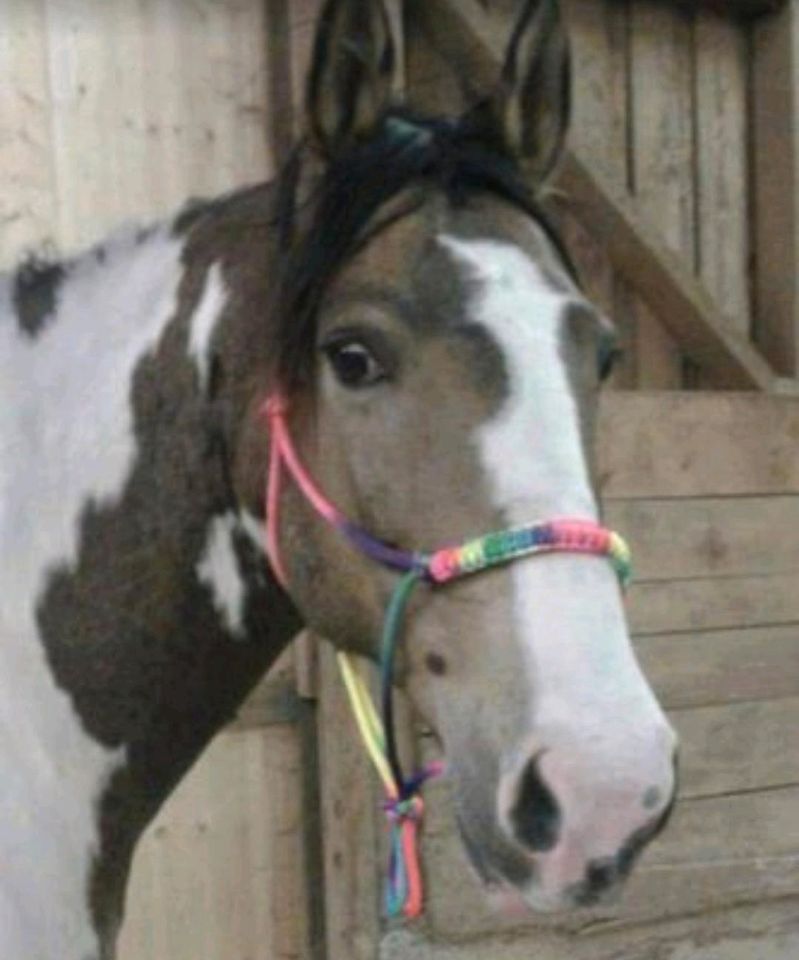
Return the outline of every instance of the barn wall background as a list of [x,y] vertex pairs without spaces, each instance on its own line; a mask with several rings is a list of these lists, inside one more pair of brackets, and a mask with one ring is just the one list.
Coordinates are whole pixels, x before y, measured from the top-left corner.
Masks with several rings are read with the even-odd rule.
[[[799,952],[799,698],[799,553],[789,531],[799,531],[799,410],[789,378],[796,375],[795,299],[795,144],[784,136],[786,113],[799,110],[774,77],[789,78],[799,50],[795,1],[778,20],[746,25],[705,11],[686,15],[664,0],[568,0],[577,77],[573,150],[610,190],[657,263],[618,256],[617,228],[609,242],[577,203],[561,215],[593,295],[620,327],[626,351],[602,414],[603,485],[611,520],[629,535],[638,554],[638,581],[629,601],[638,650],[686,741],[683,800],[673,829],[649,854],[619,914],[586,920],[575,936],[549,924],[499,924],[485,913],[453,835],[444,784],[432,789],[424,855],[431,900],[427,922],[414,931],[384,929],[378,913],[383,851],[374,780],[359,751],[328,647],[308,644],[286,657],[176,791],[137,853],[121,955],[124,960],[372,960],[376,957],[515,960],[527,952],[547,960],[789,960]],[[191,196],[214,194],[273,176],[301,124],[300,93],[320,0],[0,0],[0,267],[12,265],[26,249],[68,251],[91,243],[123,220],[165,216]],[[451,62],[472,78],[492,75],[485,49],[500,47],[509,29],[513,0],[494,0],[487,15],[477,0],[406,0],[404,75],[409,95],[424,106],[450,108],[465,100]],[[675,335],[675,302],[721,325],[721,346],[744,358],[742,386],[762,385],[759,395],[697,391],[731,384],[717,354]],[[478,26],[473,51],[447,27],[447,5]],[[410,751],[426,752],[430,740],[405,711],[404,739]],[[684,302],[656,284],[676,277],[690,294]],[[764,348],[776,375],[759,366],[754,344]],[[773,195],[774,164],[788,193]],[[768,93],[783,101],[777,114],[766,107]]]

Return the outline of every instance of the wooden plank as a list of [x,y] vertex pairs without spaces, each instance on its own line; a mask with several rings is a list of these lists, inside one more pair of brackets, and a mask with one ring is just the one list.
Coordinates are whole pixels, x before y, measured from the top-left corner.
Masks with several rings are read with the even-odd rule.
[[693,168],[691,23],[685,16],[656,0],[639,0],[631,6],[631,113],[633,161],[632,183],[639,210],[649,223],[656,226],[666,244],[693,266],[695,258],[695,212],[693,184]]
[[[621,190],[627,187],[629,175],[628,166],[629,113],[626,38],[628,27],[625,7],[612,0],[569,0],[564,5],[567,17],[573,64],[573,107],[571,140],[584,155],[590,155],[614,188]],[[509,30],[512,20],[509,16],[506,22]]]
[[546,929],[543,924],[527,931],[517,931],[511,936],[485,932],[474,940],[447,942],[416,926],[402,926],[387,933],[382,942],[381,960],[476,960],[517,960],[521,957],[533,957],[538,960],[690,960],[794,960],[799,954],[799,914],[796,897],[782,901],[738,906],[735,910],[720,910],[704,914],[699,918],[686,918],[638,927],[633,931],[626,928],[596,930],[589,917],[572,933]]
[[[59,248],[69,249],[92,242],[121,220],[134,217],[148,219],[170,212],[192,193],[215,194],[272,173],[266,144],[264,106],[269,101],[263,44],[266,33],[262,0],[195,6],[159,1],[148,5],[91,0],[71,5],[56,0],[4,0],[0,16],[2,24],[0,70],[13,74],[8,84],[0,74],[0,105],[4,130],[10,134],[9,148],[0,150],[0,179],[14,189],[4,191],[3,240],[18,253],[21,247],[51,239]],[[135,69],[145,61],[148,70]]]
[[607,522],[628,537],[633,549],[636,576],[643,580],[668,580],[713,576],[748,576],[774,574],[799,573],[799,497],[775,497],[669,500],[609,501],[606,513]]
[[693,635],[680,634],[636,638],[636,650],[644,671],[663,705],[669,709],[680,709],[761,700],[774,700],[799,696],[799,624],[784,626],[715,631]]
[[320,649],[320,672],[318,726],[325,881],[324,885],[328,960],[373,960],[379,933],[379,906],[382,878],[378,857],[377,811],[379,807],[379,795],[374,774],[360,742],[338,672],[334,652],[326,642]]
[[[614,190],[594,167],[591,159],[571,151],[564,164],[558,181],[572,201],[573,208],[607,250],[616,268],[634,282],[637,289],[646,291],[647,301],[689,358],[712,373],[714,382],[720,387],[770,390],[775,379],[769,366],[747,341],[720,318],[715,304],[687,267],[643,224],[634,202]],[[413,16],[441,49],[459,43],[472,69],[472,77],[495,77],[504,52],[504,41],[476,0],[428,0],[423,4],[417,1],[413,5]]]
[[602,396],[598,432],[599,476],[603,496],[610,498],[729,496],[799,493],[799,403],[795,398],[762,397],[752,394],[700,393],[644,393],[612,392]]
[[289,0],[265,0],[268,27],[267,38],[270,107],[268,119],[270,152],[276,170],[280,169],[289,156],[294,143],[294,132],[296,124],[293,106],[292,48],[291,43],[292,17]]
[[296,728],[283,726],[266,730],[222,734],[210,747],[161,812],[137,850],[120,949],[120,960],[195,960],[199,957],[246,957],[256,960],[293,960],[307,956],[305,921],[307,914],[303,860],[299,786],[301,758]]
[[240,707],[236,718],[226,729],[242,731],[268,726],[281,725],[297,722],[300,718],[301,704],[298,681],[295,651],[293,647],[287,649]]
[[712,577],[634,583],[627,596],[626,608],[631,630],[639,636],[661,633],[697,633],[701,631],[799,623],[799,591],[797,587],[797,573],[783,575]]
[[751,702],[672,712],[671,717],[680,737],[680,793],[682,800],[799,785],[799,697],[767,702]]
[[4,183],[0,196],[0,269],[15,265],[22,252],[33,248],[39,249],[55,240],[55,174],[52,151],[52,104],[49,95],[45,0],[0,0],[0,121],[0,182]]
[[779,10],[789,0],[677,0],[678,4],[688,9],[709,9],[715,12],[733,16],[751,18],[773,13]]
[[[627,280],[616,271],[614,275],[613,301],[614,307],[611,315],[615,328],[620,354],[615,364],[612,375],[607,385],[610,391],[637,389],[639,383],[638,364],[642,352],[637,347],[636,340],[638,335],[637,312],[640,302]],[[609,395],[605,392],[603,398]]]
[[[678,10],[651,0],[630,5],[630,137],[631,187],[642,215],[657,230],[667,246],[692,267],[695,260],[695,199],[693,177],[691,34],[690,22]],[[634,306],[636,331],[637,387],[645,389],[679,389],[683,384],[683,360],[678,344],[641,297],[637,295]]]
[[[47,0],[44,28],[48,77],[47,101],[51,112],[51,157],[56,208],[52,232],[59,246],[71,248],[89,243],[125,218],[155,218],[182,204],[189,193],[213,194],[271,175],[265,109],[269,99],[265,49],[266,27],[262,0],[232,0],[208,5],[173,4],[162,0],[147,5],[88,0],[76,5]],[[135,69],[146,62],[147,70]]]
[[318,687],[319,681],[318,648],[320,639],[306,628],[294,639],[294,664],[296,676],[296,683],[298,695],[304,700],[315,700],[318,695]]
[[694,51],[697,218],[697,263],[700,275],[724,315],[748,337],[751,324],[749,280],[750,246],[749,238],[748,91],[749,54],[746,32],[738,25],[703,11],[698,14],[694,27]]
[[620,920],[637,921],[689,914],[698,915],[710,909],[798,894],[799,888],[799,787],[791,787],[777,790],[678,803],[671,827],[646,852],[619,915]]
[[799,376],[799,86],[799,8],[792,2],[775,17],[764,20],[754,28],[752,67],[753,99],[753,154],[755,195],[754,214],[755,255],[756,340],[777,372],[790,377]]
[[[625,36],[627,27],[626,8],[610,0],[569,0],[564,6],[567,17],[573,64],[573,102],[572,139],[583,152],[590,154],[612,183],[620,190],[625,189],[628,181],[628,92]],[[591,300],[610,318],[614,315],[615,276],[612,264],[604,249],[577,218],[565,212],[560,224],[567,247],[575,261],[580,277]],[[509,32],[518,8],[511,4],[504,18]]]

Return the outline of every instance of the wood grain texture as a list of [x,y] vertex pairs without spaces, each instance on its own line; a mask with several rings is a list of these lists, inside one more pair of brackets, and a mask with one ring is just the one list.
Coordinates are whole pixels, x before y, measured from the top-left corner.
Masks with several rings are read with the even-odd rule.
[[669,709],[680,709],[756,701],[774,700],[799,697],[799,624],[788,625],[640,637],[636,641],[636,650],[644,671],[663,705]]
[[755,277],[757,317],[755,331],[756,339],[776,370],[787,377],[799,377],[799,89],[796,84],[799,73],[799,8],[792,2],[775,17],[763,20],[753,30],[753,146],[755,199],[754,222],[756,252]]
[[689,577],[758,575],[799,573],[799,539],[793,535],[799,528],[799,496],[779,497],[712,498],[622,501],[611,501],[607,503],[606,520],[613,527],[625,533],[632,545],[636,575],[641,580],[670,580]]
[[14,191],[5,191],[0,214],[14,229],[2,230],[0,258],[8,263],[22,245],[39,246],[47,240],[63,251],[89,244],[126,218],[149,219],[169,213],[192,195],[213,195],[273,173],[267,141],[269,98],[264,5],[260,0],[227,0],[212,4],[173,3],[169,0],[150,0],[145,5],[125,0],[3,0],[0,12],[3,31],[0,43],[11,55],[0,57],[0,124],[11,147],[0,151],[0,179],[6,184],[10,176]]
[[0,0],[0,133],[0,181],[5,185],[0,194],[0,268],[15,262],[24,250],[54,243],[57,238],[56,215],[58,201],[48,78],[49,62],[45,0]]
[[752,394],[716,393],[651,393],[622,391],[604,394],[600,407],[598,446],[600,485],[604,498],[621,499],[799,494],[799,404],[795,398],[760,397]]
[[[607,251],[616,269],[624,274],[637,288],[646,292],[648,305],[694,363],[712,373],[714,385],[729,388],[739,387],[769,390],[774,386],[774,376],[767,363],[740,334],[720,317],[716,304],[693,275],[693,264],[688,266],[660,240],[653,229],[645,225],[635,203],[615,190],[589,158],[574,150],[567,155],[558,182],[573,202],[573,209]],[[461,62],[469,62],[470,76],[476,80],[495,77],[502,59],[507,31],[500,31],[476,0],[464,0],[456,4],[450,0],[413,2],[414,21],[440,50],[461,49]],[[683,149],[679,145],[668,147],[675,156]]]
[[696,260],[699,273],[725,317],[748,337],[751,331],[750,275],[748,125],[748,89],[749,55],[747,34],[739,25],[702,10],[695,19],[693,32],[696,175]]
[[631,629],[638,635],[665,633],[686,633],[694,635],[702,631],[790,624],[799,624],[799,591],[797,585],[799,574],[791,573],[774,575],[689,578],[660,581],[635,581],[627,596],[627,613]]
[[320,769],[322,788],[322,823],[324,840],[325,904],[328,959],[333,960],[373,960],[379,929],[382,871],[378,856],[378,822],[379,796],[377,780],[359,740],[348,702],[339,677],[334,652],[328,643],[320,649],[320,678],[318,718]]
[[294,960],[307,956],[305,920],[308,915],[300,824],[300,751],[296,727],[287,726],[221,735],[206,752],[150,828],[136,854],[125,922],[121,937],[120,960],[196,960],[201,957],[248,958],[252,960]]
[[710,10],[720,14],[737,17],[757,17],[774,13],[791,0],[675,0],[677,6],[690,10]]
[[419,928],[402,928],[388,932],[381,945],[380,960],[476,960],[520,960],[523,956],[539,960],[756,960],[794,960],[799,952],[799,914],[796,897],[783,901],[710,912],[701,918],[678,919],[631,929],[606,929],[593,936],[590,921],[574,934],[558,932],[541,927],[511,936],[487,932],[472,939],[456,943],[448,943]]
[[692,799],[799,785],[799,737],[795,734],[799,726],[799,697],[765,702],[746,702],[671,712],[671,717],[680,737],[681,798]]
[[[693,175],[693,150],[691,70],[691,22],[675,9],[654,1],[643,0],[630,6],[630,67],[631,185],[642,215],[659,233],[668,247],[693,267],[695,260],[695,197]],[[638,386],[651,389],[678,389],[683,384],[683,363],[678,344],[644,301],[638,301],[637,317]]]

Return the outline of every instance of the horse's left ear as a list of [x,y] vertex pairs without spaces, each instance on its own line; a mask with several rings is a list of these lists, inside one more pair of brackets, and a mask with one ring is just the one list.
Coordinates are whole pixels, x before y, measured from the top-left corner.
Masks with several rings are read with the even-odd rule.
[[319,20],[307,90],[307,110],[310,132],[318,146],[330,157],[357,138],[369,134],[390,102],[394,77],[395,55],[389,18],[382,0],[327,0]]
[[558,0],[526,0],[509,43],[499,88],[490,104],[496,130],[504,140],[504,147],[520,159],[536,182],[540,183],[551,175],[562,153],[571,115],[571,75],[569,46]]

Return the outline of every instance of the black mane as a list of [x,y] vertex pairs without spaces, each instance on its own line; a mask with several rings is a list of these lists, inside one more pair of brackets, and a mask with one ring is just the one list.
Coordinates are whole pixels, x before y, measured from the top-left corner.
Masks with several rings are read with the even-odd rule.
[[318,308],[325,293],[341,266],[376,233],[418,205],[418,200],[406,209],[375,224],[374,216],[386,203],[414,185],[433,184],[455,205],[464,205],[472,195],[490,193],[525,211],[546,230],[570,271],[574,271],[563,244],[537,202],[517,163],[486,136],[485,125],[474,112],[460,121],[416,116],[402,109],[386,113],[373,138],[356,143],[331,160],[303,210],[297,207],[302,153],[299,149],[285,170],[278,187],[276,213],[283,264],[275,309],[277,353],[275,374],[278,383],[289,392],[309,381],[312,368]]

